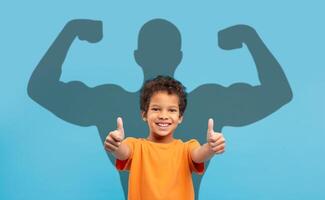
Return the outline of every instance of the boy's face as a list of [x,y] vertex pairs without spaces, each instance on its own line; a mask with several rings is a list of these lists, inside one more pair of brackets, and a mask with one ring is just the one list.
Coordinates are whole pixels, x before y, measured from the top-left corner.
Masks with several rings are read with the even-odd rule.
[[182,122],[182,116],[180,116],[179,105],[179,97],[174,94],[169,95],[167,92],[162,91],[156,93],[151,97],[147,112],[146,114],[142,113],[144,120],[148,123],[149,131],[150,131],[149,135],[149,139],[158,142],[168,142],[173,140],[173,134],[178,125]]

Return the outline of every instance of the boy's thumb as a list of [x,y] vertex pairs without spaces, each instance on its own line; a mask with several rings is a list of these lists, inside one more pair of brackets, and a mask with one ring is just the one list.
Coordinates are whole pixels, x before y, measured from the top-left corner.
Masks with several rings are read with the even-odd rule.
[[124,132],[123,121],[121,117],[118,117],[117,120],[117,130],[120,131],[122,138],[124,138]]
[[213,131],[214,127],[214,122],[212,118],[211,117],[208,121],[208,132],[214,132],[214,129]]

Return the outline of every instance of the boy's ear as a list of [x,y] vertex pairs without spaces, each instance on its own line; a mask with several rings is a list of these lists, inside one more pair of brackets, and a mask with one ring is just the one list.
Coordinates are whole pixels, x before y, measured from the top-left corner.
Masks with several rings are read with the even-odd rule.
[[143,110],[143,112],[141,112],[141,115],[144,122],[145,120],[145,123],[147,119],[146,118],[146,114]]
[[178,124],[181,124],[183,119],[183,116],[180,116],[179,121],[178,119]]

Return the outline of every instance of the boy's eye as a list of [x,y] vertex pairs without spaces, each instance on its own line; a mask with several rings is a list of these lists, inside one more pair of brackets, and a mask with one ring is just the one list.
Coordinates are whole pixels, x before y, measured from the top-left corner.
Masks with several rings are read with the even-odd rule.
[[177,112],[177,110],[175,109],[170,109],[170,112]]
[[151,110],[155,111],[159,111],[159,108],[151,108]]

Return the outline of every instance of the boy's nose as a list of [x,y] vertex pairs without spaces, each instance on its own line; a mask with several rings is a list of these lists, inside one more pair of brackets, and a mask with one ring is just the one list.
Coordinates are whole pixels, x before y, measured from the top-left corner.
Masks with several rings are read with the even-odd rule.
[[165,111],[161,112],[160,112],[158,117],[161,119],[168,119],[168,117],[167,112],[163,112]]

